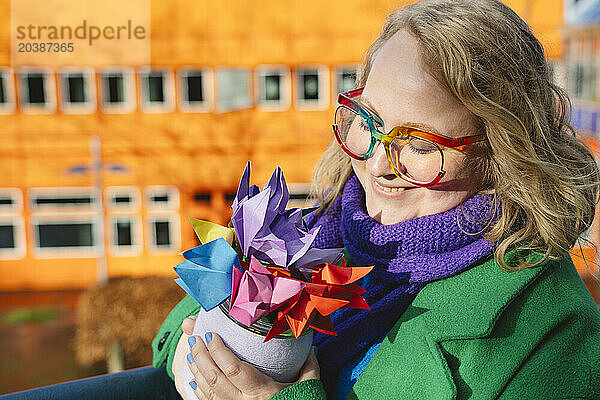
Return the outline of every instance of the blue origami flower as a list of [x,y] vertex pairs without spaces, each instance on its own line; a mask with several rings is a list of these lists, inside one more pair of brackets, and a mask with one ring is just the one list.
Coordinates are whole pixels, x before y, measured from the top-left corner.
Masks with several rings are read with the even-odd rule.
[[241,270],[237,254],[228,242],[223,237],[212,241],[188,250],[182,254],[187,259],[174,268],[180,278],[174,281],[200,304],[204,310],[210,310],[219,304],[232,294],[232,272],[234,267]]

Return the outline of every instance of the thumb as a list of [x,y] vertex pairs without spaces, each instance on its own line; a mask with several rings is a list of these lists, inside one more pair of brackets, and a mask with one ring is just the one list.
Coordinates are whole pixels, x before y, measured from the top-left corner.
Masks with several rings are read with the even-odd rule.
[[320,369],[318,361],[315,352],[315,347],[313,346],[310,351],[309,355],[301,370],[300,375],[298,381],[302,381],[310,379],[320,379]]
[[189,336],[191,336],[193,333],[196,317],[195,315],[193,316],[188,317],[182,321],[182,328],[183,332]]

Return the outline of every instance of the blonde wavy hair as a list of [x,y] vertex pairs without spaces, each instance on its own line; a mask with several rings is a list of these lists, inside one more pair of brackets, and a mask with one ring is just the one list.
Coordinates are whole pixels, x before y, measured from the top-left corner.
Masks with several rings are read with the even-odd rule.
[[[483,173],[486,184],[480,190],[494,193],[501,203],[501,215],[485,235],[486,239],[496,243],[495,260],[503,269],[516,270],[537,265],[549,259],[560,259],[566,256],[583,232],[591,226],[598,198],[599,172],[593,155],[575,133],[568,121],[570,102],[565,92],[553,83],[543,48],[524,21],[506,5],[497,0],[425,0],[407,6],[389,15],[379,36],[368,49],[357,78],[356,87],[365,86],[374,59],[387,40],[400,30],[407,29],[419,42],[424,63],[432,75],[470,111],[488,139],[467,157],[470,165]],[[315,169],[311,194],[321,203],[317,213],[328,212],[334,200],[341,192],[352,170],[350,159],[333,139]],[[513,248],[517,256],[508,261],[506,255]]]

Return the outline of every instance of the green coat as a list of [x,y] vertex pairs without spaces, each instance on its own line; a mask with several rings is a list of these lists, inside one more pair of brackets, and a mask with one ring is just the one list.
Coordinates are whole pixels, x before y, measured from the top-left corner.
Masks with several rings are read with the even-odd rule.
[[[544,265],[515,272],[506,271],[490,260],[452,277],[430,283],[420,292],[387,336],[349,395],[348,399],[592,399],[600,399],[600,314],[593,299],[578,274],[571,260],[567,258],[560,262],[549,262]],[[197,312],[198,305],[187,296],[170,314],[153,343],[155,366],[160,366],[165,360],[169,362],[181,333],[180,324],[184,317]],[[271,400],[294,399],[310,400],[325,399],[321,382],[316,379],[292,385],[275,395]],[[157,346],[166,331],[171,332],[160,352]]]

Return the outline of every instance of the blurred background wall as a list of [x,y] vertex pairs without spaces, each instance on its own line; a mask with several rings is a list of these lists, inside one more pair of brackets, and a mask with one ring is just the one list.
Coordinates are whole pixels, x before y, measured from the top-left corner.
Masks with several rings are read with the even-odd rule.
[[[11,62],[9,1],[2,0],[0,12],[0,171],[0,290],[87,288],[101,278],[103,269],[111,277],[173,274],[170,266],[178,263],[178,252],[195,244],[195,237],[186,218],[192,217],[225,223],[230,215],[229,207],[246,160],[253,161],[253,181],[262,185],[276,166],[281,166],[292,189],[292,197],[301,203],[306,196],[313,168],[332,136],[330,126],[338,92],[352,87],[355,71],[371,41],[376,37],[385,15],[402,2],[388,0],[327,2],[313,0],[284,2],[266,1],[249,8],[245,1],[206,2],[195,6],[181,0],[150,2],[150,63],[146,65],[84,65],[26,64]],[[530,23],[543,42],[557,71],[563,71],[562,48],[563,8],[561,0],[541,1],[508,1]]]

